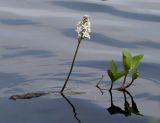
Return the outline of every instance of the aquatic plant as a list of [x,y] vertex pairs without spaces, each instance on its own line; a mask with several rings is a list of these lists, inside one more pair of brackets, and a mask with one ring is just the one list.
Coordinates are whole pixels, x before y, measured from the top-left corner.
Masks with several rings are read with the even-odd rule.
[[[122,54],[123,66],[123,70],[121,71],[118,70],[118,67],[114,60],[113,59],[108,70],[108,74],[111,80],[111,86],[109,90],[112,90],[113,84],[115,82],[119,79],[124,76],[124,79],[121,87],[115,89],[120,90],[124,90],[132,85],[135,80],[139,77],[140,73],[141,72],[137,70],[138,65],[139,65],[141,60],[143,59],[144,55],[142,54],[137,55],[133,56],[127,49],[123,49]],[[127,76],[129,75],[127,74],[131,74],[132,75],[132,79],[130,83],[127,85],[125,85]]]
[[72,72],[75,61],[78,51],[80,45],[82,40],[86,38],[90,39],[91,26],[90,21],[88,15],[84,15],[82,18],[82,19],[79,23],[78,21],[76,32],[78,33],[78,37],[77,38],[78,42],[75,53],[74,52],[74,56],[72,62],[71,67],[69,71],[68,75],[62,88],[60,92],[63,93],[64,90],[67,84],[69,79]]

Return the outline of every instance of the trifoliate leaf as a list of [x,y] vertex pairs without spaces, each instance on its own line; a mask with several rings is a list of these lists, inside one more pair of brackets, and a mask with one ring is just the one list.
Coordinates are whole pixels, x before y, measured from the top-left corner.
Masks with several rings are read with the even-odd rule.
[[123,57],[123,62],[124,70],[127,72],[130,70],[132,58],[132,54],[126,49],[123,49],[123,53],[122,51]]
[[115,80],[115,77],[111,70],[108,70],[108,74],[112,82],[116,81]]
[[130,71],[131,71],[137,68],[141,60],[143,59],[144,55],[142,54],[138,55],[137,55],[132,58]]
[[132,75],[132,81],[136,80],[139,76],[140,75],[140,71],[136,70]]
[[126,72],[124,71],[120,71],[122,72],[118,72],[116,75],[116,80],[117,80],[123,76],[124,76]]
[[113,74],[116,74],[118,67],[117,69],[117,65],[114,61],[113,59],[110,66],[110,70],[111,70]]
[[115,60],[112,60],[110,66],[109,71],[108,69],[108,74],[110,78],[112,81],[112,82],[116,81],[116,77],[117,71],[118,70],[117,65],[114,61]]
[[108,74],[112,82],[114,82],[126,74],[125,73],[124,71],[120,72],[119,73],[117,65],[114,61],[113,59],[110,66],[110,67],[108,71]]

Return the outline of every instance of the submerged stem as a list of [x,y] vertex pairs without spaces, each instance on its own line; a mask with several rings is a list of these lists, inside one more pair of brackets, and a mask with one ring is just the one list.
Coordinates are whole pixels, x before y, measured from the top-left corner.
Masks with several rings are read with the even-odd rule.
[[69,71],[68,75],[62,88],[60,92],[63,93],[64,90],[67,84],[69,79],[72,72],[72,71],[74,64],[78,51],[80,44],[82,40],[81,36],[79,39],[78,37],[78,42],[77,46],[73,59],[70,70]]

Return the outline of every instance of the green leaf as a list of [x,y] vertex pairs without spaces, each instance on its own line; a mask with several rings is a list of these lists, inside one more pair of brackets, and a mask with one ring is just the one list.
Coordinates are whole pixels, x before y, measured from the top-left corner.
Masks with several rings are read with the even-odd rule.
[[119,73],[117,65],[114,61],[113,59],[110,66],[110,68],[108,70],[108,74],[112,82],[114,82],[126,74],[125,73],[124,71],[120,72]]
[[136,80],[139,76],[140,75],[140,71],[136,70],[132,75],[132,81]]
[[132,58],[130,71],[131,71],[137,68],[141,60],[143,59],[144,55],[142,54],[138,54],[140,55],[137,55]]
[[127,49],[123,49],[123,53],[122,51],[123,57],[123,66],[125,71],[128,72],[129,71],[131,67],[132,55]]
[[116,78],[117,80],[125,75],[126,72],[124,71],[120,71],[122,72],[118,72],[116,75]]
[[114,61],[113,59],[110,66],[110,70],[114,73],[112,74],[116,74],[117,70],[118,70],[117,65]]
[[110,66],[110,67],[108,71],[108,74],[110,78],[112,81],[112,82],[116,81],[115,78],[117,70],[117,66],[115,62],[114,61],[113,59]]
[[115,77],[111,70],[108,70],[108,74],[112,82],[116,81],[115,80]]

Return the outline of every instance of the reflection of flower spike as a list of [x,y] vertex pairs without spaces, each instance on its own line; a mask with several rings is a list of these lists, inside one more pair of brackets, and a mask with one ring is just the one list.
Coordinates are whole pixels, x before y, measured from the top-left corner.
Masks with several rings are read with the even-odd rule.
[[77,26],[76,31],[78,34],[78,38],[82,38],[82,39],[86,38],[90,39],[90,34],[91,30],[90,25],[91,27],[90,21],[88,15],[84,15],[81,21],[79,22],[78,22]]

